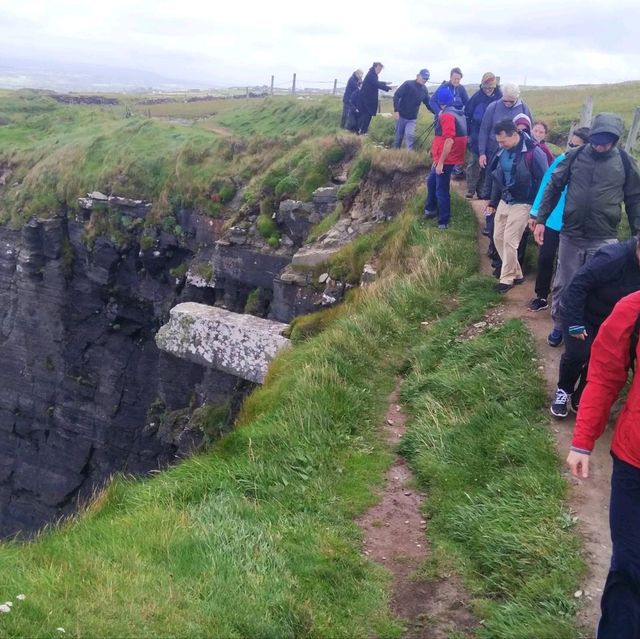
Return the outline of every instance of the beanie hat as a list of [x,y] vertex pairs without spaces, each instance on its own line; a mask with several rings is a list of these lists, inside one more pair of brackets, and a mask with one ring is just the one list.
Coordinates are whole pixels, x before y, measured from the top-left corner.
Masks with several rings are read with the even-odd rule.
[[503,98],[505,98],[517,100],[520,95],[520,90],[518,85],[514,83],[506,83],[502,88]]
[[523,114],[519,114],[513,118],[513,121],[516,126],[524,124],[528,130],[531,130],[532,126],[531,120],[526,114],[522,113]]
[[428,69],[424,68],[418,72],[418,74],[423,80],[428,81],[430,78],[430,73]]
[[436,98],[439,105],[446,106],[450,106],[454,101],[454,96],[452,91],[445,85],[441,85],[436,92]]
[[481,86],[483,88],[496,88],[497,84],[497,80],[495,75],[491,72],[487,72],[482,75]]

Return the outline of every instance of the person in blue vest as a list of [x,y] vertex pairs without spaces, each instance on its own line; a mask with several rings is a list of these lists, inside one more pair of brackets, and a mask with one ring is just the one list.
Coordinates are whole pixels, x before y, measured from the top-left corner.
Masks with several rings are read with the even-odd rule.
[[426,219],[438,217],[438,228],[442,230],[447,229],[450,219],[450,179],[453,167],[463,161],[465,154],[467,142],[467,132],[466,121],[463,111],[454,106],[454,96],[449,87],[443,85],[438,88],[435,95],[439,108],[438,119],[435,128],[435,135],[432,146],[432,154],[433,162],[431,170],[427,178],[427,196],[424,213]]
[[352,106],[351,102],[354,94],[358,92],[362,84],[363,71],[357,68],[350,77],[347,83],[343,96],[343,107],[340,126],[341,128],[346,129],[348,124],[350,115],[352,110]]
[[413,149],[415,131],[420,104],[424,104],[431,111],[428,89],[425,86],[430,76],[429,70],[425,68],[420,70],[415,79],[404,82],[396,91],[393,98],[394,108],[394,116],[396,120],[396,126],[394,148],[401,148],[403,139],[406,139],[406,148]]
[[390,84],[385,82],[379,81],[378,77],[384,67],[382,63],[378,62],[374,62],[365,77],[359,92],[357,101],[359,114],[358,125],[358,133],[362,135],[367,134],[371,119],[377,113],[378,107],[378,90],[388,91],[392,88]]
[[484,183],[485,169],[479,167],[479,137],[482,120],[485,112],[489,104],[502,98],[502,92],[497,82],[496,76],[491,72],[487,72],[482,77],[480,88],[469,100],[465,107],[465,115],[467,119],[468,137],[468,158],[465,170],[467,182],[467,188],[466,197],[470,199],[480,192],[481,185]]

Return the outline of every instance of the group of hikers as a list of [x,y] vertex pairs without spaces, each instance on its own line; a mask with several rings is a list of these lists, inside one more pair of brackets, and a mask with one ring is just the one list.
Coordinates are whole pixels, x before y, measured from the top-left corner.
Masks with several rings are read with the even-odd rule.
[[[539,248],[535,296],[527,306],[532,313],[551,308],[552,328],[546,340],[551,347],[563,346],[556,392],[549,410],[557,418],[566,418],[571,410],[577,413],[571,449],[567,461],[575,477],[588,478],[590,452],[609,421],[610,411],[637,360],[640,326],[640,175],[636,160],[618,145],[623,132],[623,120],[615,113],[598,113],[590,126],[571,129],[565,152],[554,158],[544,141],[549,130],[545,122],[534,119],[516,83],[500,85],[492,72],[483,74],[479,88],[470,98],[461,83],[463,74],[457,66],[430,97],[426,85],[430,75],[426,68],[396,89],[393,102],[396,125],[395,147],[413,148],[415,127],[420,103],[435,115],[431,168],[428,175],[424,218],[437,218],[438,229],[447,230],[450,220],[450,180],[453,173],[464,170],[467,182],[466,197],[486,200],[484,234],[490,238],[489,252],[499,293],[504,294],[525,281],[522,265],[528,236],[532,234]],[[610,523],[614,551],[602,598],[597,639],[640,639],[640,377],[634,376],[623,408],[617,420],[611,450],[613,465],[611,488]],[[377,89],[390,90],[392,86],[377,80],[383,66],[375,62],[364,79],[355,71],[350,95],[345,95],[343,126],[364,135],[377,108]],[[623,203],[632,238],[618,242]]]

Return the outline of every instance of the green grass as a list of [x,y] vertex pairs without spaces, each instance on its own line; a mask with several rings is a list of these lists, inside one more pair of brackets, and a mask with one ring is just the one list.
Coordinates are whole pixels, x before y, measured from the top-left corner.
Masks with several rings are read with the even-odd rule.
[[10,600],[23,591],[28,599],[2,618],[1,637],[49,636],[62,626],[69,636],[310,637],[399,637],[402,629],[388,612],[388,575],[363,557],[354,517],[375,501],[374,491],[391,459],[378,431],[388,395],[408,344],[413,344],[420,329],[419,320],[443,312],[452,288],[476,268],[474,223],[464,204],[458,204],[456,221],[448,237],[420,226],[416,214],[418,200],[410,212],[394,224],[394,235],[385,250],[409,260],[403,268],[398,262],[399,283],[389,276],[356,301],[348,315],[337,319],[322,333],[276,359],[266,384],[245,403],[238,427],[210,451],[146,481],[115,480],[78,519],[26,546],[0,545],[1,597]]
[[534,363],[535,352],[530,335],[520,321],[512,320],[501,326],[490,328],[475,338],[460,338],[471,321],[477,321],[487,300],[493,297],[491,282],[468,281],[461,290],[459,308],[432,327],[412,352],[410,372],[403,386],[401,398],[410,405],[413,419],[401,446],[428,495],[425,510],[436,559],[430,571],[461,571],[473,596],[476,613],[484,622],[475,635],[480,639],[574,639],[578,634],[574,619],[576,604],[572,594],[577,589],[582,568],[576,537],[570,529],[572,521],[564,503],[566,489],[551,436],[539,412],[544,400],[543,385]]

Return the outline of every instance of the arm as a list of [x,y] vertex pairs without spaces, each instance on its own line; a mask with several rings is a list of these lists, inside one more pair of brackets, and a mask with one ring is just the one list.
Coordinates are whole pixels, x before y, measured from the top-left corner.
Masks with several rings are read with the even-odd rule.
[[379,81],[378,79],[377,84],[377,88],[380,90],[387,91],[391,90],[391,86],[387,82]]
[[425,86],[424,89],[424,94],[425,94],[422,100],[422,102],[428,110],[432,112],[430,102],[430,98],[428,90]]
[[[610,248],[606,247],[596,252],[590,260],[577,271],[567,288],[563,290],[561,298],[563,313],[563,318],[569,326],[584,327],[585,323],[584,314],[587,298],[593,290],[606,285],[617,278],[620,273],[620,269],[625,267],[627,261],[623,258],[617,261]],[[620,245],[613,245],[613,250],[617,250]]]
[[625,207],[632,235],[637,235],[640,231],[640,172],[636,160],[629,154],[627,154],[630,163],[628,176],[625,182],[624,189],[624,197]]
[[551,175],[559,163],[564,157],[564,155],[560,155],[555,159],[553,163],[545,172],[530,211],[531,217],[536,218],[538,214],[538,212],[542,199],[544,191],[551,178]]
[[459,95],[463,105],[465,107],[469,100],[469,97],[465,87],[463,85],[459,85]]
[[405,82],[397,89],[393,97],[393,103],[394,111],[396,114],[399,110],[400,104],[404,96],[407,87]]
[[640,310],[640,293],[633,293],[616,304],[610,316],[605,320],[592,346],[588,371],[587,385],[582,395],[572,441],[571,452],[567,460],[575,477],[588,478],[589,453],[593,450],[596,441],[602,434],[608,421],[611,408],[627,380],[630,363],[630,352],[631,338]]
[[552,211],[557,204],[563,190],[568,183],[571,165],[573,161],[573,154],[569,152],[562,161],[557,166],[551,175],[550,179],[545,189],[539,206],[537,218],[538,224],[544,224]]
[[[489,105],[486,110],[481,123],[479,137],[479,148],[480,156],[485,156],[485,166],[486,164],[486,155],[487,139],[491,132],[490,130],[493,120],[493,116],[496,108],[495,102]],[[481,162],[481,168],[483,165]]]

